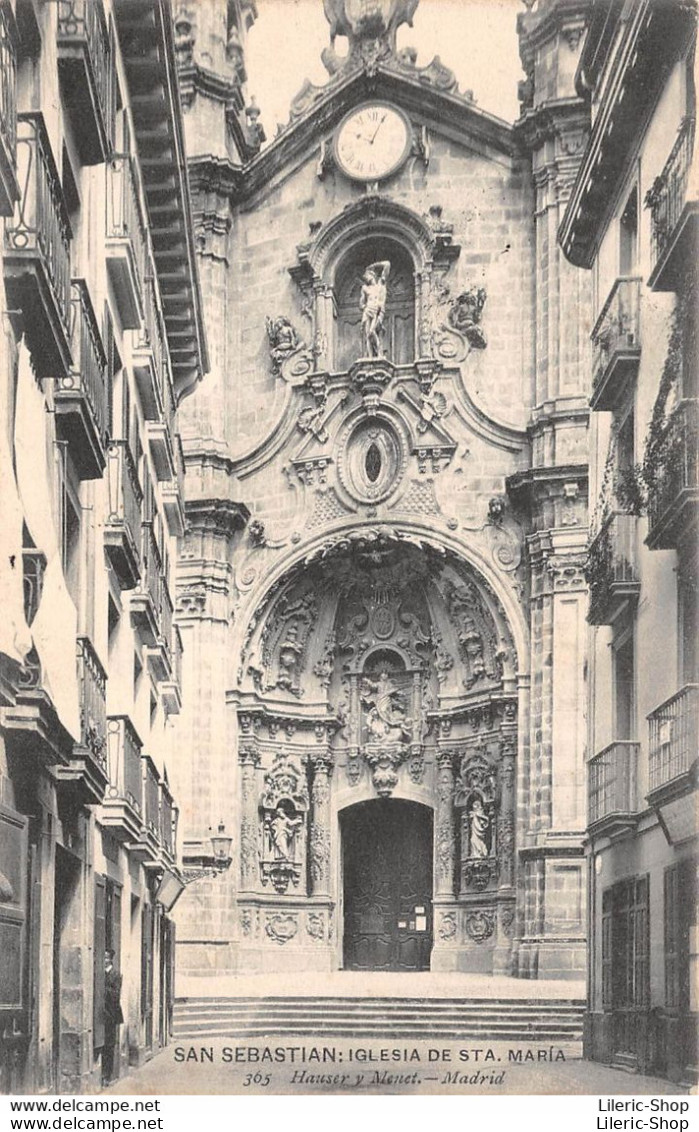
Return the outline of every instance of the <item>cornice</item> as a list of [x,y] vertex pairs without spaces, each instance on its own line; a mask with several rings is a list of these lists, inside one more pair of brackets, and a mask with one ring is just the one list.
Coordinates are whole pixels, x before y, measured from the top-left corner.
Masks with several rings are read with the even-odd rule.
[[208,154],[195,154],[189,160],[190,180],[194,191],[215,187],[242,202],[267,186],[282,170],[307,157],[326,135],[332,131],[349,107],[366,98],[382,98],[393,101],[420,122],[472,147],[474,143],[509,160],[518,156],[519,152],[512,125],[480,109],[463,96],[423,85],[418,79],[381,64],[372,76],[361,70],[351,71],[341,81],[328,83],[327,92],[320,95],[307,110],[280,132],[271,144],[245,165],[238,166],[228,160]]
[[622,40],[611,64],[613,72],[593,126],[589,142],[578,172],[558,235],[564,254],[576,266],[590,268],[600,239],[607,226],[607,218],[636,147],[636,141],[644,132],[670,68],[681,53],[696,24],[696,14],[691,7],[670,2],[656,4],[649,0],[639,0],[622,32]]

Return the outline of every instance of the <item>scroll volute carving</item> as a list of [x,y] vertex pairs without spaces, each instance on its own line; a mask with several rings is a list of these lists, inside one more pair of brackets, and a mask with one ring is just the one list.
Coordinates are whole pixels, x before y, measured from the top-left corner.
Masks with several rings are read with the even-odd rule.
[[306,850],[309,798],[306,776],[301,766],[288,756],[281,756],[265,775],[263,793],[260,800],[260,810],[262,829],[261,871],[263,884],[271,882],[276,892],[285,893],[290,885],[297,888],[305,872]]

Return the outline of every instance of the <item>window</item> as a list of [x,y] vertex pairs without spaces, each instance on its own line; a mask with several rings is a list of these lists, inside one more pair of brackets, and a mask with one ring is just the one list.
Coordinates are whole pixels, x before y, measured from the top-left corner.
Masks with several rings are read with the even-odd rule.
[[686,1012],[689,1008],[690,991],[689,978],[689,954],[692,913],[695,902],[694,880],[696,864],[693,860],[686,860],[666,869],[664,875],[664,940],[665,962],[665,1004],[667,1008]]
[[628,199],[620,220],[619,253],[619,276],[629,276],[635,273],[638,255],[638,199],[637,190],[635,187]]
[[633,628],[629,628],[622,636],[614,641],[613,647],[614,738],[619,741],[635,739],[635,665]]
[[81,528],[79,503],[72,498],[70,493],[64,485],[63,494],[63,505],[62,528],[63,537],[62,554],[63,570],[68,590],[77,605],[79,601]]
[[386,303],[382,343],[385,356],[395,364],[406,364],[414,360],[414,329],[415,315],[414,268],[411,258],[402,246],[384,237],[362,241],[351,248],[340,263],[335,276],[335,298],[337,306],[337,342],[335,354],[336,369],[346,370],[359,358],[365,356],[361,324],[362,314],[360,303],[364,272],[371,264],[382,262],[391,263],[386,290]]

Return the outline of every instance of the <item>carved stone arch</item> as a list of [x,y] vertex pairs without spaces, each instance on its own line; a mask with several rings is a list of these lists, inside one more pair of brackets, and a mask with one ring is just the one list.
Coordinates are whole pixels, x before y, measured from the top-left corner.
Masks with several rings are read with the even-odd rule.
[[519,680],[527,676],[529,655],[529,636],[524,611],[514,592],[506,586],[487,553],[475,544],[464,544],[456,535],[416,521],[401,523],[400,527],[389,525],[376,526],[371,520],[360,522],[353,515],[347,525],[330,533],[317,531],[292,548],[285,548],[284,556],[271,563],[267,570],[260,573],[246,593],[244,603],[236,619],[231,646],[243,659],[237,683],[242,682],[243,668],[249,658],[251,642],[275,599],[282,591],[287,592],[293,578],[308,570],[309,566],[358,542],[368,546],[382,539],[428,549],[454,563],[460,563],[474,576],[489,596],[489,601],[499,608],[499,621],[507,627],[512,643],[511,674]]
[[435,232],[426,221],[411,210],[387,198],[379,196],[368,196],[348,206],[320,230],[315,242],[308,247],[308,263],[316,277],[328,282],[332,281],[338,262],[350,244],[367,237],[382,237],[392,239],[403,247],[411,256],[417,272],[432,263],[439,246]]

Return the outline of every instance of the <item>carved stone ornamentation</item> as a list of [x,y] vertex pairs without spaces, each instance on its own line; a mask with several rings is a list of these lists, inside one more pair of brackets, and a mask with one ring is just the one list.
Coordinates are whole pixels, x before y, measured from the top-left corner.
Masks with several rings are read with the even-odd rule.
[[497,881],[498,871],[498,864],[495,859],[490,858],[486,859],[468,859],[462,863],[462,887],[463,891],[471,889],[477,892],[482,892]]
[[479,909],[466,915],[464,925],[467,936],[476,943],[483,943],[492,936],[495,930],[495,913],[491,910],[483,910]]
[[261,640],[262,668],[251,665],[250,670],[259,689],[264,691],[277,687],[289,692],[298,697],[302,694],[300,678],[304,665],[309,634],[317,616],[317,600],[312,591],[300,596],[292,595],[282,597],[274,607],[267,621]]
[[265,923],[265,931],[267,935],[272,941],[281,945],[285,944],[295,937],[298,931],[298,920],[297,915],[277,913],[267,915]]
[[439,938],[445,942],[452,940],[456,937],[457,929],[456,917],[454,913],[443,913],[440,919],[438,931]]
[[252,934],[253,928],[253,914],[251,909],[247,908],[243,908],[240,913],[240,922],[241,934],[246,937],[248,937]]
[[294,378],[303,378],[313,369],[313,360],[311,352],[290,321],[286,316],[278,316],[274,318],[266,317],[266,326],[273,374],[288,381]]
[[486,299],[486,290],[482,287],[473,287],[458,295],[451,303],[449,308],[448,319],[450,326],[459,334],[466,339],[473,349],[485,349],[487,341],[480,325],[483,309]]
[[309,937],[315,940],[323,940],[325,935],[325,920],[323,914],[318,912],[308,912],[306,918],[306,930]]
[[457,630],[461,656],[466,668],[464,683],[469,689],[481,683],[500,680],[502,659],[497,650],[495,626],[474,583],[466,581],[457,586],[449,579],[445,586],[444,596],[452,622]]

